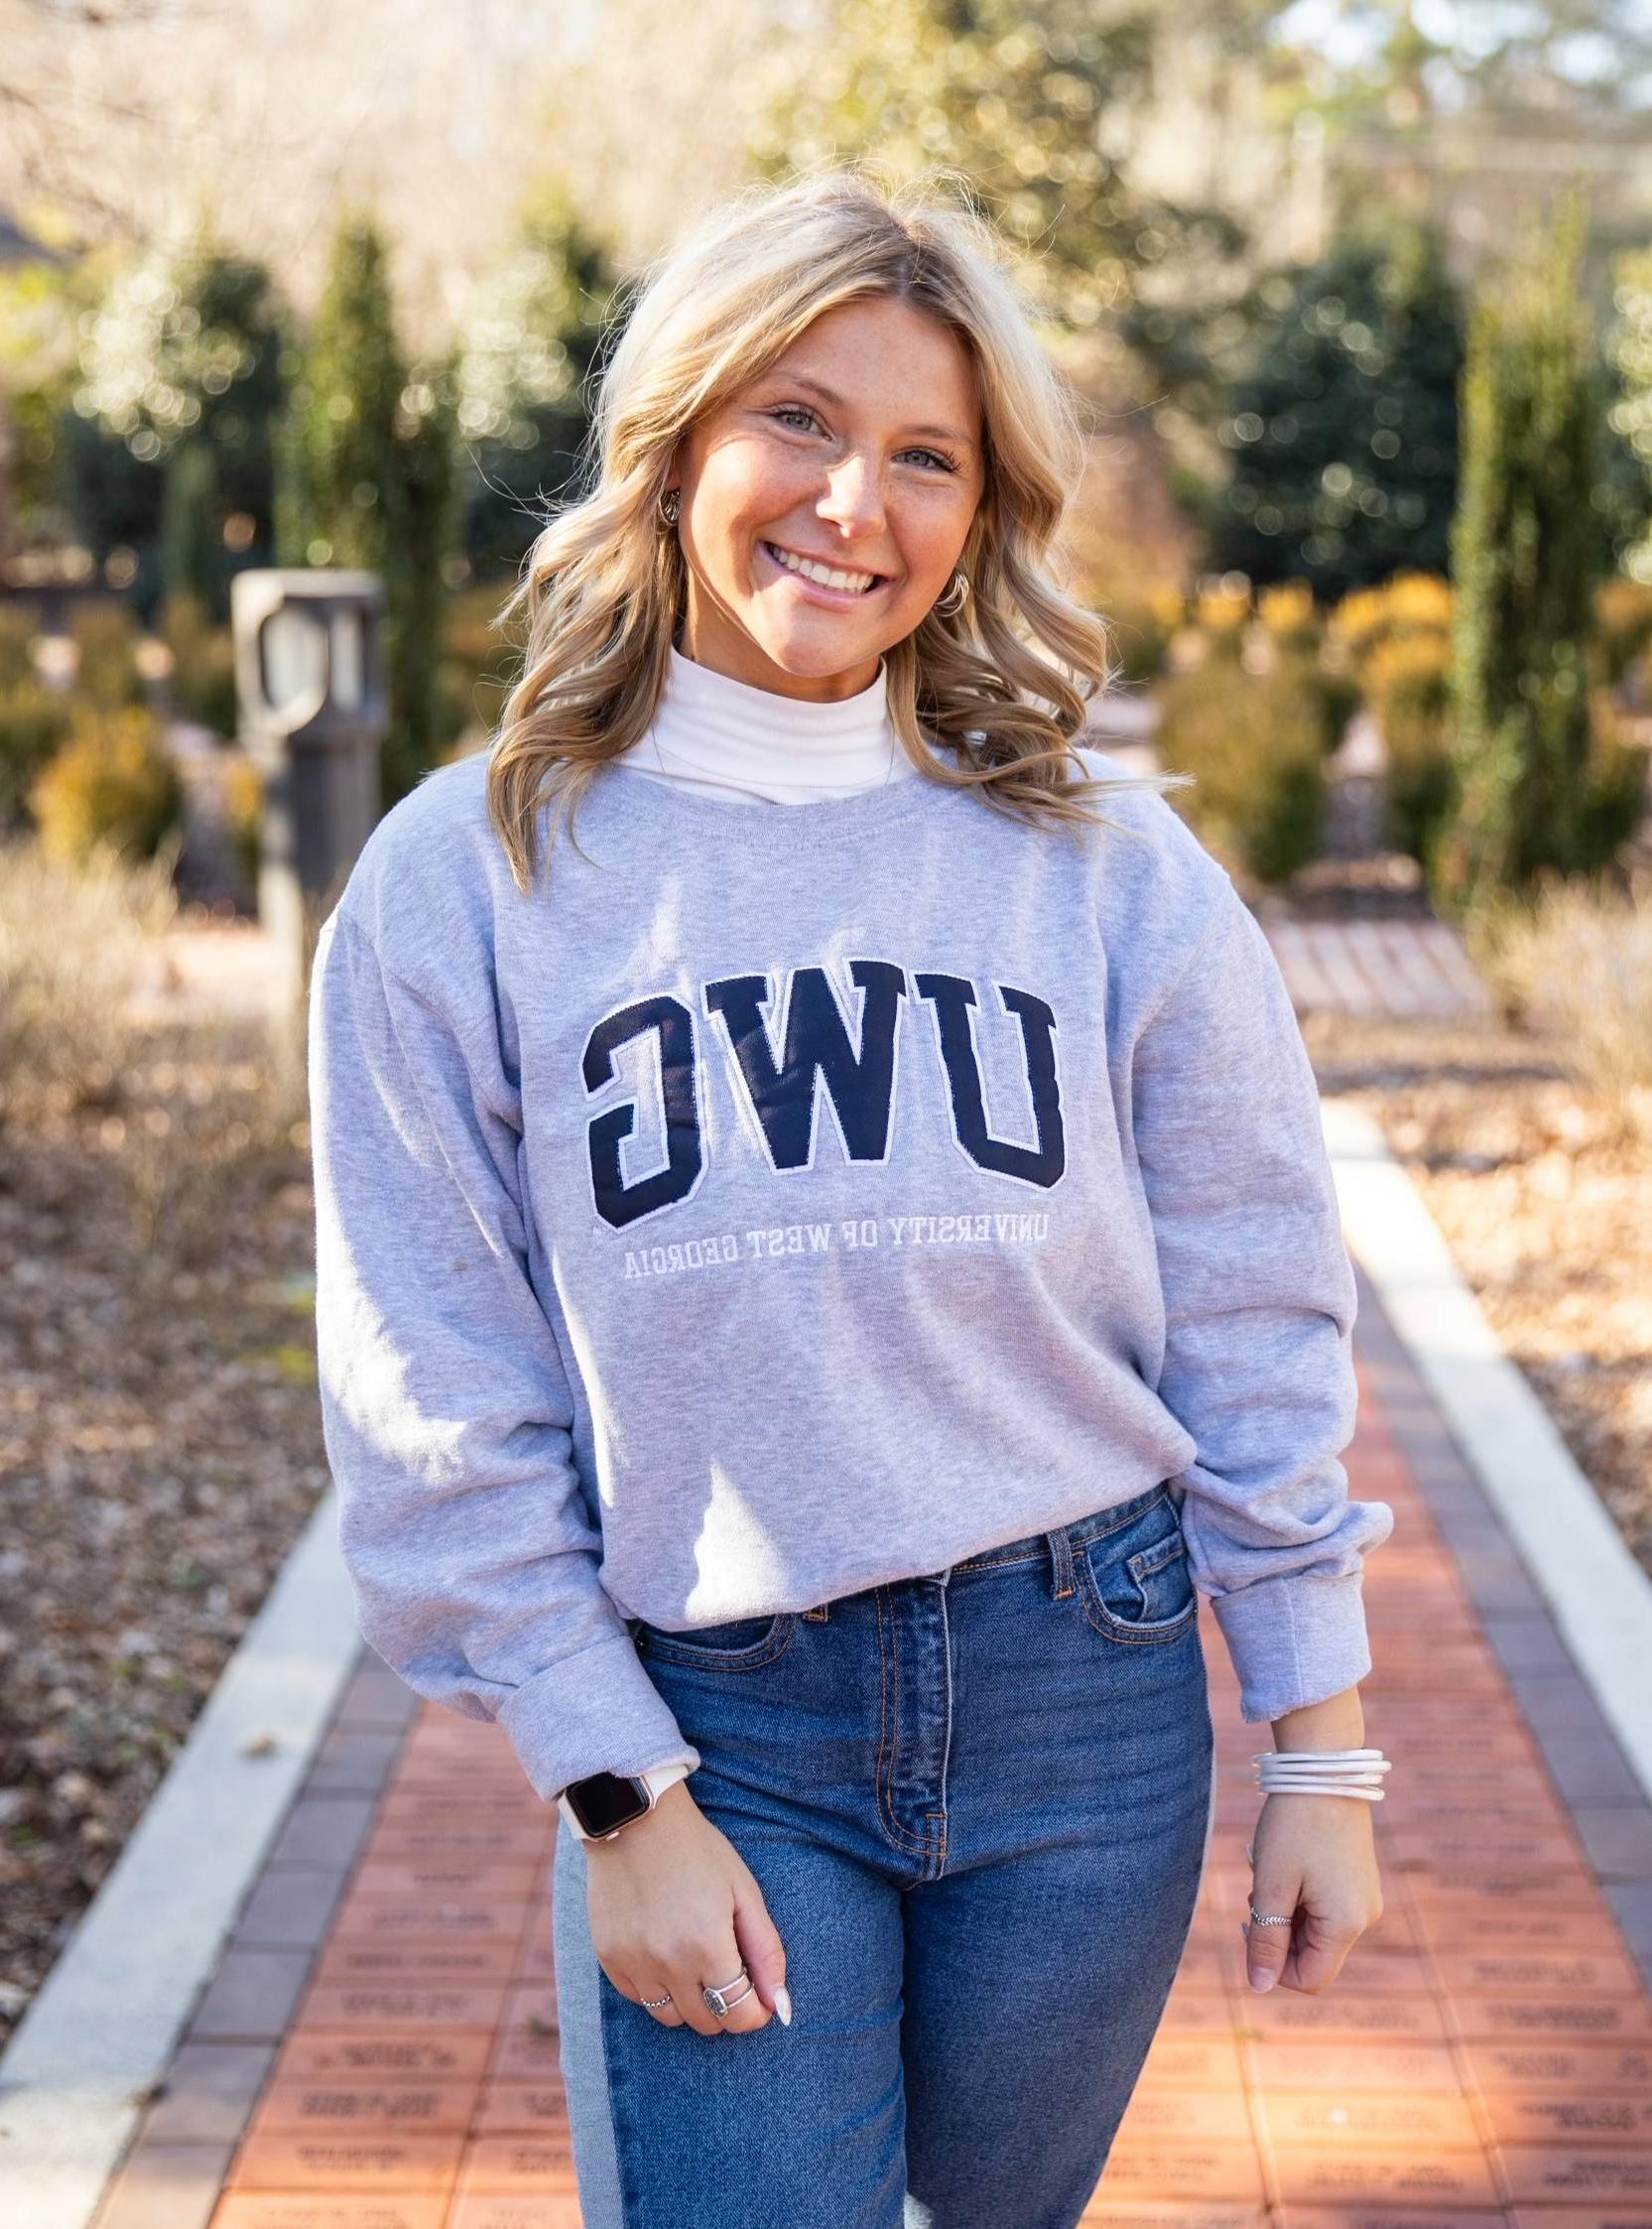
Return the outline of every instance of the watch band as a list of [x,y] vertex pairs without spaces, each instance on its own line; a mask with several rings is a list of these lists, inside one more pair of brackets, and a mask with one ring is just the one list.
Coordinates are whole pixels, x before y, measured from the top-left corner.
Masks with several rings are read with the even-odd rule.
[[[667,1764],[651,1768],[639,1774],[625,1775],[642,1788],[647,1798],[647,1808],[651,1810],[666,1788],[688,1775],[693,1768],[687,1761],[675,1760]],[[565,1790],[558,1798],[559,1816],[578,1840],[592,1839],[575,1815]],[[596,1839],[612,1839],[636,1821],[632,1819]]]

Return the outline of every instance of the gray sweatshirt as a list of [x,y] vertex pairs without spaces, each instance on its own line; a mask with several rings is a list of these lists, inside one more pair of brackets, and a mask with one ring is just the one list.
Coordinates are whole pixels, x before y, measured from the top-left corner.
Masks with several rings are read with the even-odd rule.
[[770,812],[607,767],[579,809],[577,853],[559,831],[548,883],[520,896],[487,820],[482,753],[432,773],[374,831],[319,938],[309,1013],[321,1416],[363,1635],[417,1693],[504,1727],[532,1784],[547,1799],[583,1774],[697,1758],[631,1642],[636,1619],[679,1630],[791,1609],[922,1572],[1173,1482],[1198,1586],[1210,1597],[1251,1722],[1330,1696],[1368,1673],[1361,1561],[1393,1528],[1389,1507],[1347,1498],[1355,1298],[1306,1052],[1270,947],[1227,875],[1160,797],[1121,791],[1101,804],[1126,829],[1029,829],[921,777]]

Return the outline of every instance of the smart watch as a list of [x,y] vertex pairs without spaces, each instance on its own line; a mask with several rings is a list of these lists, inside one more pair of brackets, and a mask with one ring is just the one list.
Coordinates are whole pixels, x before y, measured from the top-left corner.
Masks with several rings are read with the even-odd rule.
[[652,1809],[662,1792],[693,1769],[681,1762],[651,1769],[641,1775],[622,1775],[601,1771],[571,1782],[558,1797],[559,1814],[576,1837],[581,1840],[610,1839]]

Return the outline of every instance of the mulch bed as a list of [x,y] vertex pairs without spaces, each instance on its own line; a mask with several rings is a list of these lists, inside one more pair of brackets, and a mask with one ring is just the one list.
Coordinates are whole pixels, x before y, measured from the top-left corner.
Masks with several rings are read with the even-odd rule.
[[1323,1090],[1365,1105],[1417,1186],[1494,1332],[1541,1398],[1580,1467],[1594,1485],[1639,1563],[1652,1574],[1652,1139],[1638,1130],[1625,1135],[1568,1075],[1552,1041],[1500,1021],[1385,1024],[1310,1014],[1303,1032]]
[[311,1279],[315,1262],[308,1163],[301,1151],[260,1163],[233,1222],[197,1269],[160,1274],[139,1249],[126,1186],[90,1115],[51,1139],[0,1137],[0,2037],[10,2031],[140,1815],[323,1491],[326,1477],[315,1383]]

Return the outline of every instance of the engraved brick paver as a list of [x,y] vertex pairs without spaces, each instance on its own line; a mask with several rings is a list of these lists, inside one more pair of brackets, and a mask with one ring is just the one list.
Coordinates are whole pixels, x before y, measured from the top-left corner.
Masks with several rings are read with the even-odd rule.
[[[1641,2229],[1652,2222],[1652,1813],[1508,1542],[1362,1277],[1355,1343],[1362,1406],[1347,1460],[1355,1494],[1392,1504],[1397,1527],[1366,1571],[1375,1671],[1363,1687],[1368,1735],[1397,1761],[1375,1823],[1386,1910],[1328,1992],[1252,1994],[1243,1981],[1244,1844],[1256,1813],[1247,1758],[1270,1737],[1238,1721],[1236,1690],[1207,1602],[1201,1605],[1219,1747],[1215,1837],[1187,1956],[1085,2223],[1132,2229]],[[104,2204],[99,2229],[580,2229],[558,2042],[550,1916],[554,1817],[532,1796],[495,1730],[422,1707],[365,1655],[158,2099]]]

